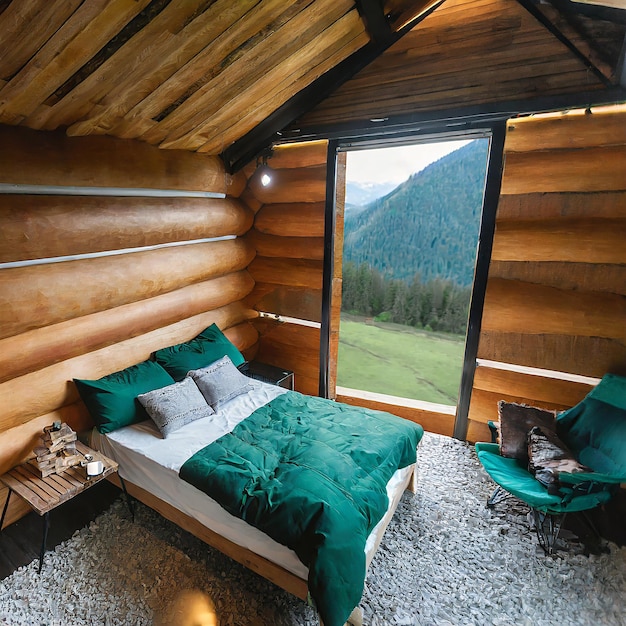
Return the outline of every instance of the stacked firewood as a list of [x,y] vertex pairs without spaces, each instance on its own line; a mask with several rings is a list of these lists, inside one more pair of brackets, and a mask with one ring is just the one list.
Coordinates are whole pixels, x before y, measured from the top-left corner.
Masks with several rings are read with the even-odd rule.
[[36,456],[35,460],[42,477],[55,473],[61,473],[73,466],[78,465],[84,458],[77,452],[76,447],[77,435],[67,424],[59,422],[54,422],[53,424],[44,428],[41,440],[41,445],[35,448],[34,452]]

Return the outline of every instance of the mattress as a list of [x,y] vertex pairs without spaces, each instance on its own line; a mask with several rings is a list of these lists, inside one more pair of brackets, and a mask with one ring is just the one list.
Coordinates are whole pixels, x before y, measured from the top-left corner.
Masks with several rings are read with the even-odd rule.
[[[257,529],[229,513],[204,493],[179,478],[178,471],[188,458],[232,429],[255,410],[288,390],[264,382],[251,380],[252,390],[233,399],[221,407],[215,415],[191,423],[172,433],[165,440],[151,419],[104,435],[93,429],[91,446],[118,462],[120,475],[126,480],[144,489],[229,540],[263,557],[305,580],[308,575],[308,569],[291,549],[275,541]],[[385,515],[370,534],[365,549],[367,566],[371,562],[384,532],[416,466],[412,465],[395,472],[387,485],[389,506]]]

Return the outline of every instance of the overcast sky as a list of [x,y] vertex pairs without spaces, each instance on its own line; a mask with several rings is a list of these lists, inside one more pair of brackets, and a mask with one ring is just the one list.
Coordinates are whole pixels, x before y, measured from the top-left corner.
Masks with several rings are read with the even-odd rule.
[[398,184],[408,179],[410,175],[421,170],[428,165],[449,153],[467,144],[468,140],[394,147],[371,150],[349,151],[347,158],[347,181],[360,183],[375,182],[390,182]]

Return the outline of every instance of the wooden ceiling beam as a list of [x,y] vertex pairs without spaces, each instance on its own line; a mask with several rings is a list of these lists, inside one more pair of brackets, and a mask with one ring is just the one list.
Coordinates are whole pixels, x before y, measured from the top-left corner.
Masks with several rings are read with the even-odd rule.
[[[232,106],[228,106],[228,102],[239,101],[240,106],[248,103],[256,105],[262,95],[272,91],[283,81],[288,81],[291,74],[301,68],[306,68],[311,59],[309,55],[312,47],[323,49],[331,45],[334,39],[341,36],[341,28],[363,28],[351,1],[322,0],[310,4],[307,8],[296,15],[274,33],[266,37],[233,63],[205,87],[199,90],[175,111],[158,124],[162,133],[160,146],[165,148],[196,149],[212,138],[212,134],[221,135],[223,124],[233,117]],[[255,87],[265,81],[265,86],[260,93],[255,92]],[[345,24],[337,31],[335,26]]]
[[81,3],[81,0],[71,0],[62,4],[51,2],[47,0],[22,0],[21,2],[5,3],[4,8],[0,2],[0,31],[2,35],[2,54],[0,54],[0,77],[8,81],[12,79],[30,59],[65,22]]
[[383,8],[381,0],[356,0],[357,9],[363,20],[366,29],[372,41],[379,43],[383,43],[389,40],[393,33],[390,25]]
[[85,64],[84,59],[93,57],[129,22],[149,4],[149,0],[94,0],[93,2],[83,3],[12,79],[8,81],[0,94],[0,123],[16,124],[28,116],[71,76]]
[[578,2],[574,2],[571,0],[549,0],[549,2],[563,14],[573,14],[585,16],[594,19],[606,21],[626,25],[626,10],[604,6],[585,4]]
[[612,81],[572,42],[570,38],[565,35],[537,6],[532,0],[517,0],[520,5],[524,8],[541,24],[573,53],[605,86],[609,87],[613,85]]
[[[558,8],[559,2],[553,2],[549,5],[542,5],[541,10],[552,23],[567,37],[576,44],[578,48],[606,77],[615,81],[617,75],[616,68],[616,60],[602,43],[588,36],[586,30],[590,23],[597,24],[596,29],[606,29],[607,25],[601,20],[593,20],[585,16],[562,10]],[[626,29],[615,24],[612,28],[624,30]]]
[[[319,77],[367,43],[369,38],[364,29],[356,32],[344,28],[341,22],[345,22],[352,17],[347,16],[328,30],[332,34],[332,44],[320,50],[315,41],[301,49],[301,53],[306,54],[310,60],[306,65],[289,74],[285,87],[272,93],[266,87],[265,94],[260,95],[255,101],[241,111],[240,117],[236,120],[230,119],[231,126],[216,135],[199,148],[197,152],[208,152],[215,155],[225,145],[229,145],[259,123],[269,114],[304,87]],[[283,63],[276,71],[281,72],[289,63]],[[256,84],[253,89],[258,90]]]
[[[226,167],[231,173],[235,173],[256,157],[266,147],[280,138],[282,130],[314,107],[336,89],[359,72],[441,5],[446,0],[440,0],[430,4],[426,10],[404,27],[388,36],[383,35],[383,40],[373,40],[332,69],[326,72],[307,87],[296,94],[251,130],[221,153]],[[369,7],[368,11],[375,13],[374,7]],[[380,18],[370,17],[375,21]]]
[[[185,102],[198,97],[201,89],[228,70],[255,40],[255,32],[264,31],[285,13],[291,16],[291,10],[282,0],[273,0],[260,3],[256,0],[240,0],[234,3],[229,0],[219,0],[210,4],[205,11],[195,14],[196,8],[188,2],[188,13],[175,6],[173,15],[164,17],[163,23],[157,20],[144,29],[133,45],[109,63],[108,75],[116,71],[124,76],[108,93],[96,99],[92,94],[93,86],[85,86],[87,99],[102,103],[105,107],[71,126],[69,134],[104,133],[124,123],[123,135],[127,138],[140,136],[147,120],[155,127],[170,114],[181,116],[175,110],[186,107]],[[155,38],[151,32],[173,31],[166,41],[157,36],[158,54],[150,48]],[[179,29],[168,25],[169,21],[183,19]],[[111,80],[102,80],[102,76],[94,75],[100,84],[107,85]],[[128,68],[120,71],[120,66]],[[67,104],[61,108],[67,110]]]

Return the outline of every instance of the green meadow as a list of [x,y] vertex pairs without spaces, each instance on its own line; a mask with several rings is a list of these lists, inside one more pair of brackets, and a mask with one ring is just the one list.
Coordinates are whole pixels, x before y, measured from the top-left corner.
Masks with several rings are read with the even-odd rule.
[[377,322],[360,317],[341,314],[337,385],[346,387],[425,401],[452,405],[456,405],[462,369],[464,350],[464,336],[430,332],[403,325]]

